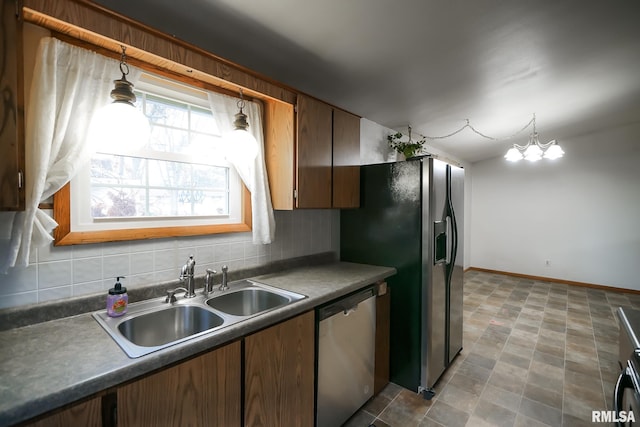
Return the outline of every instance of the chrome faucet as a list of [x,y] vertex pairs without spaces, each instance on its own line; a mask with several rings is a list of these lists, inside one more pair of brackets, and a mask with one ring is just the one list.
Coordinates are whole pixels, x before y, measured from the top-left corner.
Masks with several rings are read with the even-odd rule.
[[215,270],[207,269],[206,270],[206,274],[204,280],[204,287],[203,292],[205,296],[208,296],[212,291],[213,293],[213,275],[217,273]]
[[228,267],[227,265],[223,265],[221,269],[222,271],[222,280],[219,289],[221,291],[227,290],[229,288],[227,283],[228,281],[227,273],[228,271]]
[[186,289],[185,298],[191,298],[196,296],[195,289],[195,281],[194,277],[195,261],[192,254],[185,264],[181,269],[181,273],[179,277],[180,281],[185,281],[186,279],[187,284]]

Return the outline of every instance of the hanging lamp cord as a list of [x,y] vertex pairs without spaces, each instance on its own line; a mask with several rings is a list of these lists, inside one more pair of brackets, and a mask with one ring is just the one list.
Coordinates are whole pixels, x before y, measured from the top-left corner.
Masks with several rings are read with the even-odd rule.
[[[493,137],[485,134],[478,130],[472,125],[470,123],[469,119],[465,119],[465,124],[460,128],[448,134],[440,136],[433,136],[419,135],[423,138],[430,140],[437,140],[449,138],[461,132],[465,129],[468,128],[475,133],[480,136],[486,139],[497,141],[498,140],[508,140],[513,138],[519,135],[533,124],[534,130],[535,133],[535,121],[536,119],[534,114],[531,120],[524,126],[520,130],[506,137],[500,138]],[[409,127],[409,134],[411,131],[411,127]]]

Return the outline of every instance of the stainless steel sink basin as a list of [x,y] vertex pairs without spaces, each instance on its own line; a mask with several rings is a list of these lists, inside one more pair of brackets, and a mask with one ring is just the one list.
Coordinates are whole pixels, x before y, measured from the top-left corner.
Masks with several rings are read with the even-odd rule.
[[236,316],[250,316],[287,304],[291,301],[290,297],[263,289],[257,288],[248,288],[229,292],[208,300],[206,303],[211,307],[220,311]]
[[248,280],[242,280],[229,283],[229,290],[217,291],[206,297],[201,290],[197,290],[197,296],[188,299],[179,294],[175,303],[166,303],[164,297],[129,304],[128,313],[121,317],[112,318],[108,316],[106,310],[97,311],[92,315],[129,357],[136,358],[201,336],[215,333],[220,330],[249,318],[286,305],[307,297],[306,296]]
[[224,323],[224,319],[215,313],[198,306],[184,305],[172,306],[166,309],[140,315],[121,322],[117,327],[119,332],[128,340],[136,345],[144,347],[152,347],[164,345],[219,326]]

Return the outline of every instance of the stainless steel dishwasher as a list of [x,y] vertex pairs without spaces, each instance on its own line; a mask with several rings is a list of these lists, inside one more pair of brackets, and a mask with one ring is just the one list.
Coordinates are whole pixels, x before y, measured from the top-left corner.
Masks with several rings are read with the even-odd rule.
[[367,288],[318,309],[318,344],[317,403],[317,427],[333,427],[340,426],[362,406],[373,395],[374,379],[375,333],[375,288]]

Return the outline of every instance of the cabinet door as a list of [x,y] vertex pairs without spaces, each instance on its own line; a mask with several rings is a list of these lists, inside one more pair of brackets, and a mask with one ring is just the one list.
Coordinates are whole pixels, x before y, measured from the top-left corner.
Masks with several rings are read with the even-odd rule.
[[335,208],[355,208],[359,207],[360,195],[360,118],[342,110],[334,109],[333,116],[333,195],[332,206]]
[[314,313],[312,311],[264,330],[245,338],[245,425],[250,426],[263,426],[312,427],[314,423],[314,376],[315,338]]
[[75,426],[98,427],[102,426],[101,401],[101,397],[96,397],[84,402],[76,404],[68,408],[52,414],[33,422],[27,423],[22,427],[62,427]]
[[296,208],[331,208],[332,202],[332,107],[322,102],[300,94],[298,98],[297,111],[297,192]]
[[0,157],[0,210],[25,210],[25,195],[23,179],[23,174],[25,165],[24,142],[24,114],[22,20],[21,15],[16,18],[16,10],[17,6],[15,0],[1,0],[0,7],[1,18],[0,45],[0,85],[3,99],[0,105],[0,149],[2,153]]
[[273,101],[265,103],[264,113],[266,126],[264,136],[265,161],[268,177],[273,208],[279,210],[292,210],[295,205],[294,194],[296,174],[295,169],[295,115],[293,105]]
[[235,342],[160,372],[118,388],[117,395],[118,405],[117,410],[118,426],[158,426],[162,425],[183,426],[241,426],[241,359],[240,342]]

